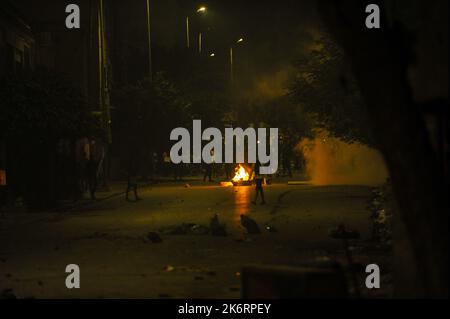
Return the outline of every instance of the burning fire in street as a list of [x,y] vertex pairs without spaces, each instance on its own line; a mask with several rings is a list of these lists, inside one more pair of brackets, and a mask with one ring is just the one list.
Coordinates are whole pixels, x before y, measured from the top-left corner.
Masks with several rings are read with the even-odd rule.
[[221,186],[225,187],[234,186],[246,186],[251,185],[252,181],[251,180],[251,175],[246,169],[243,165],[239,164],[235,169],[235,174],[231,181],[221,182]]
[[239,164],[235,171],[236,172],[235,175],[232,180],[234,182],[240,182],[249,181],[250,179],[249,173],[247,172],[243,166]]

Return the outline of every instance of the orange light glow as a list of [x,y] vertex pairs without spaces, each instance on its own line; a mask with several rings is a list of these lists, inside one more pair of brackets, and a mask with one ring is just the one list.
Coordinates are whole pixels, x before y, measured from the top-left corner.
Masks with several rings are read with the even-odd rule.
[[236,171],[235,175],[232,180],[234,182],[235,182],[249,181],[250,177],[249,174],[242,165],[239,165],[236,169]]
[[220,182],[220,186],[223,187],[232,187],[233,185],[233,183],[231,182]]
[[238,186],[234,188],[234,214],[233,219],[236,224],[236,225],[240,225],[240,216],[243,215],[247,215],[249,212],[251,201],[252,188],[250,187],[242,186]]

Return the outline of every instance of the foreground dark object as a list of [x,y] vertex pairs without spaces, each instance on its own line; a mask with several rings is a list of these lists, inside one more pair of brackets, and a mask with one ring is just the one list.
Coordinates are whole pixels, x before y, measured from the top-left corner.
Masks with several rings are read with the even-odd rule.
[[[407,239],[411,242],[413,259],[416,265],[414,278],[405,278],[403,282],[410,285],[414,282],[415,286],[402,290],[401,294],[417,292],[416,296],[441,297],[448,296],[448,204],[446,198],[448,187],[448,178],[439,163],[431,142],[419,104],[415,101],[407,75],[410,66],[407,57],[413,54],[413,43],[407,43],[407,36],[401,26],[400,17],[394,17],[394,22],[382,21],[387,26],[374,33],[360,27],[360,12],[364,12],[363,3],[351,0],[341,1],[321,0],[319,5],[325,22],[336,39],[345,50],[365,100],[378,145],[384,156],[392,178],[393,189],[399,204],[401,219],[405,226]],[[424,17],[422,22],[426,25],[424,36],[429,38],[444,30],[448,39],[448,19],[441,15],[448,15],[448,1],[437,1],[432,3],[419,2],[427,8],[427,12],[413,12],[419,16]],[[423,43],[419,50],[441,68],[448,67],[448,40],[439,49],[429,48]],[[445,60],[435,60],[436,54],[442,49],[446,50]],[[436,86],[448,85],[448,77],[447,84],[431,79]],[[436,18],[447,23],[442,26],[435,22]],[[382,12],[383,16],[388,17],[387,12]],[[426,78],[430,74],[420,74]],[[448,105],[448,100],[441,103]]]
[[247,216],[243,215],[240,216],[241,220],[241,225],[247,230],[248,234],[259,234],[261,233],[260,229],[258,225],[254,220]]
[[263,266],[250,266],[244,267],[242,276],[243,296],[244,299],[289,299],[322,298],[344,298],[348,297],[347,286],[344,272],[338,265],[329,263],[323,264],[312,263],[303,267],[289,267],[279,266],[275,267]]

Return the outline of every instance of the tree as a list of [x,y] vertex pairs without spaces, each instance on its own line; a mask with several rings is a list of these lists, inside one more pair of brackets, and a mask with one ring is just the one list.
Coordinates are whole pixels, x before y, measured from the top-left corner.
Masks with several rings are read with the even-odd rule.
[[327,36],[322,36],[315,48],[296,61],[296,76],[290,87],[290,95],[294,103],[301,104],[305,112],[310,114],[315,120],[317,127],[327,130],[329,134],[348,142],[359,142],[367,145],[374,146],[374,141],[370,129],[370,122],[365,111],[362,98],[359,89],[355,80],[349,71],[349,67],[344,57],[344,52]]
[[181,126],[186,127],[190,121],[188,110],[189,104],[172,82],[167,79],[163,73],[157,73],[151,82],[147,80],[140,81],[134,84],[126,86],[116,92],[114,99],[117,108],[113,114],[113,130],[115,138],[115,147],[122,161],[128,161],[130,156],[137,158],[149,164],[151,155],[155,152],[160,154],[166,151],[169,147],[169,141],[170,132],[175,128]]
[[80,92],[71,85],[62,75],[41,69],[29,75],[18,77],[5,78],[1,80],[0,93],[2,106],[0,110],[0,138],[49,138],[53,139],[81,137],[96,132],[98,128],[89,112],[88,107]]
[[[420,35],[424,41],[414,44],[407,29],[408,24],[394,11],[391,21],[386,20],[387,12],[382,10],[382,28],[378,30],[367,30],[362,25],[361,13],[365,12],[365,4],[355,0],[320,0],[320,9],[325,23],[336,40],[342,47],[349,60],[363,97],[377,143],[384,156],[392,178],[393,188],[400,211],[400,218],[406,229],[406,236],[412,247],[414,263],[406,265],[407,268],[416,267],[418,272],[406,279],[410,282],[417,283],[416,296],[437,297],[448,297],[448,176],[445,172],[445,167],[440,165],[422,114],[423,106],[415,100],[415,96],[424,91],[424,81],[427,87],[445,87],[445,95],[440,105],[448,109],[448,1],[418,1],[415,6],[403,6],[401,12],[415,17],[415,21],[421,21],[423,30],[419,28],[412,31],[416,38]],[[418,79],[422,80],[413,94],[408,76],[412,62],[411,58],[414,52],[419,52],[423,59],[415,61],[419,67]],[[444,69],[447,75],[441,78],[427,72],[427,69]],[[382,8],[386,8],[384,1],[379,1]],[[428,68],[419,68],[423,63]],[[430,96],[427,105],[434,96]]]

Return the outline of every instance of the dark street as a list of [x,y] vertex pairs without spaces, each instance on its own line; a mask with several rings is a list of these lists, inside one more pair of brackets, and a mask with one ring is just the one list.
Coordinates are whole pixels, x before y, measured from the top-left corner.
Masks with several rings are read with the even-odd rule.
[[[0,280],[2,287],[12,287],[19,297],[52,298],[158,298],[162,297],[179,298],[239,298],[241,294],[239,273],[244,264],[273,264],[298,265],[307,260],[334,258],[344,259],[341,243],[329,237],[329,229],[342,222],[361,232],[361,242],[369,239],[371,230],[369,214],[366,208],[371,188],[362,186],[332,186],[316,187],[309,185],[291,186],[284,183],[271,185],[267,189],[267,206],[251,205],[249,198],[255,191],[250,187],[236,187],[204,186],[197,182],[193,187],[185,188],[183,184],[149,187],[142,191],[142,201],[135,203],[126,202],[123,196],[115,197],[69,213],[46,213],[6,216],[0,234],[0,240],[5,243],[0,252],[3,259]],[[215,212],[225,224],[229,234],[225,237],[215,237],[208,234],[192,234],[178,235],[164,234],[173,227],[185,223],[190,223],[208,226],[210,219]],[[82,289],[69,291],[64,285],[65,265],[76,262],[82,269]],[[275,233],[263,228],[262,235],[247,235],[239,220],[240,214],[247,214],[256,220],[261,227],[268,225],[275,228]],[[152,243],[146,239],[147,232],[162,232],[162,243]],[[361,256],[360,260],[368,260],[367,256]]]

